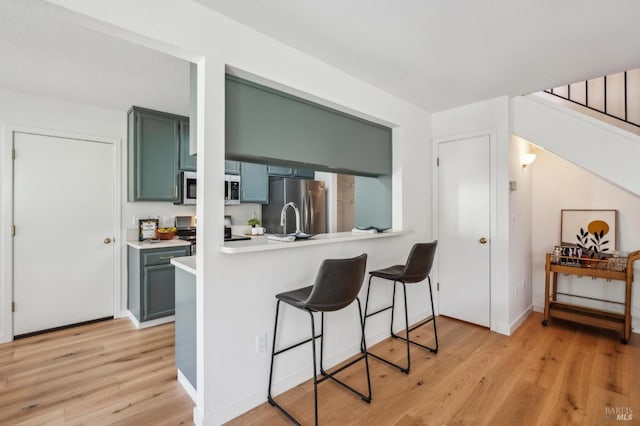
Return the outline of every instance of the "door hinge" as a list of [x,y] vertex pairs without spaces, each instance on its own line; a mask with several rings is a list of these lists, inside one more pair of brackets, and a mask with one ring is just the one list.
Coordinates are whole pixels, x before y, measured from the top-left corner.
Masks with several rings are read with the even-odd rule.
[[438,292],[440,288],[440,284],[438,281],[437,283],[437,290]]
[[15,302],[12,302],[11,306],[11,310],[13,314],[15,311]]
[[12,156],[12,160],[15,160],[16,156],[16,154],[15,149],[12,149],[11,156]]
[[437,162],[437,166],[438,168],[440,163],[439,160],[439,156],[436,161]]
[[15,236],[16,233],[16,229],[15,225],[12,225],[11,228],[11,236]]

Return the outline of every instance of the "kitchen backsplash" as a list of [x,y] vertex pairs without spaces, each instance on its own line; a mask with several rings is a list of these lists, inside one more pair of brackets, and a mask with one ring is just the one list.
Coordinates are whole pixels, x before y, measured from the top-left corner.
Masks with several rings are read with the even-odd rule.
[[235,235],[241,235],[250,231],[251,226],[248,225],[248,221],[255,216],[262,222],[261,213],[262,208],[261,204],[243,203],[242,204],[233,206],[225,206],[224,211],[225,216],[231,216],[232,232]]

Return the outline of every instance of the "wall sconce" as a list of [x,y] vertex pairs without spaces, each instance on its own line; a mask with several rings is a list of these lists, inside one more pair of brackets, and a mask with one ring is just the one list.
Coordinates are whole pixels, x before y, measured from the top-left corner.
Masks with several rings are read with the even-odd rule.
[[536,158],[536,154],[534,153],[522,153],[520,156],[520,161],[523,169],[527,168],[526,167],[534,162]]

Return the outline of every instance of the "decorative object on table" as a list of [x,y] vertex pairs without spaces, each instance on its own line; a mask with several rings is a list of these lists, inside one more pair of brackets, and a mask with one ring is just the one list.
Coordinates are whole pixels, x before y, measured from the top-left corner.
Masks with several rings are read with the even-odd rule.
[[583,210],[563,209],[561,212],[561,242],[562,246],[576,246],[582,250],[582,255],[595,259],[599,259],[602,255],[615,250],[616,246],[617,210]]
[[582,248],[575,245],[569,246],[564,245],[560,247],[560,251],[561,255],[559,263],[565,265],[580,265],[580,259],[583,254]]
[[138,225],[139,233],[139,241],[147,240],[156,238],[156,230],[158,229],[159,219],[154,219],[148,218],[150,219],[139,219],[139,227]]
[[174,238],[176,236],[177,230],[175,227],[165,227],[161,228],[156,229],[156,238],[162,240],[170,240]]
[[373,226],[369,226],[367,227],[357,227],[352,229],[352,233],[381,233],[391,228],[380,228]]

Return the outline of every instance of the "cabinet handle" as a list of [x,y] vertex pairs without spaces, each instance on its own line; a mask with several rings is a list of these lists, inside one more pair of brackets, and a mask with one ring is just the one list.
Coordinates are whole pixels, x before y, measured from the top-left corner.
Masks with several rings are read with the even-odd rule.
[[171,259],[175,257],[176,256],[161,256],[160,259],[162,260]]
[[174,185],[173,193],[174,197],[177,197],[178,193],[178,190],[177,185]]

